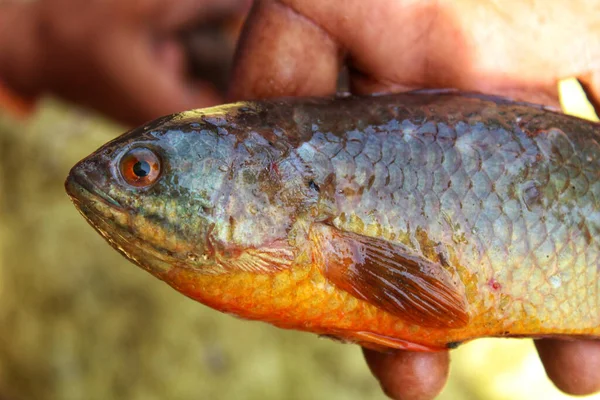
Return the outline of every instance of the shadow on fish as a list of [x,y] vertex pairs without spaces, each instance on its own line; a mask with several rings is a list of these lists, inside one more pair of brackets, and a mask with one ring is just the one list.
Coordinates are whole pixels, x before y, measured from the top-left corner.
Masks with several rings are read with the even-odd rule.
[[303,98],[243,102],[171,115],[135,129],[101,147],[70,170],[65,189],[84,218],[121,254],[180,292],[212,308],[248,319],[264,321],[283,328],[303,330],[381,350],[390,348],[436,352],[482,336],[536,337],[549,336],[593,337],[600,334],[598,262],[600,257],[600,126],[538,106],[489,96],[451,92],[424,92],[365,97]]

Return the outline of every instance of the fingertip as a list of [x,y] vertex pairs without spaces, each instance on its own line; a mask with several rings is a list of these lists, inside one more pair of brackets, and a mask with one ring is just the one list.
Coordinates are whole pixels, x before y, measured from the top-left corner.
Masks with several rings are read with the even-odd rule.
[[363,349],[368,365],[372,372],[379,381],[383,390],[388,397],[398,400],[423,400],[434,399],[444,387],[448,376],[449,366],[449,357],[448,352],[424,353],[404,351],[396,351],[388,353],[382,353],[367,349]]
[[548,377],[552,380],[556,387],[567,394],[576,395],[588,395],[600,391],[600,341],[588,340],[581,340],[571,341],[555,339],[541,339],[534,341]]
[[593,107],[596,115],[600,116],[600,73],[593,71],[595,72],[590,72],[577,78],[588,100]]
[[335,93],[338,74],[341,68],[341,59],[338,45],[328,33],[307,18],[285,5],[272,1],[256,1],[246,22],[239,41],[233,67],[228,98],[233,99],[253,99],[283,96],[317,96]]

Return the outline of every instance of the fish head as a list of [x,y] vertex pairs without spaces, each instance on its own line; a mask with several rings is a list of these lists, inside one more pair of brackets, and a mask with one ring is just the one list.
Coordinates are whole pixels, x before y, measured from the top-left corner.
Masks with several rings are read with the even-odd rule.
[[237,125],[229,112],[225,120],[202,113],[192,116],[180,114],[163,118],[129,132],[105,145],[73,167],[65,183],[67,192],[80,213],[113,247],[131,261],[165,281],[173,267],[208,274],[219,274],[240,270],[264,270],[280,268],[292,262],[296,254],[290,243],[290,235],[302,214],[311,214],[307,211],[316,201],[317,192],[311,186],[309,172],[294,152],[281,145],[275,145],[251,127]]

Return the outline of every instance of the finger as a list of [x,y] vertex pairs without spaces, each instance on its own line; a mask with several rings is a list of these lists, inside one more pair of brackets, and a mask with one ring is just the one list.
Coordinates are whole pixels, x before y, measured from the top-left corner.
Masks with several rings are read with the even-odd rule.
[[[359,94],[397,92],[425,88],[453,88],[465,91],[476,91],[546,105],[559,106],[556,84],[557,68],[565,63],[555,64],[540,58],[537,40],[541,36],[545,44],[557,52],[554,38],[547,38],[556,28],[541,35],[535,25],[527,24],[535,15],[528,14],[499,18],[497,6],[465,7],[465,2],[413,1],[381,2],[347,1],[344,5],[344,13],[339,13],[335,2],[311,2],[304,0],[280,0],[326,29],[347,51],[351,77],[351,92]],[[514,38],[506,35],[520,30],[511,26],[512,19],[519,19],[518,26],[532,27]],[[561,22],[570,27],[569,17]],[[524,57],[528,50],[536,57]]]
[[[475,50],[473,43],[465,43],[465,36],[446,8],[440,6],[438,2],[393,2],[388,5],[355,1],[345,3],[344,12],[340,13],[333,2],[311,2],[296,0],[284,0],[280,3],[263,1],[256,5],[247,24],[242,41],[239,45],[231,92],[234,97],[262,97],[284,95],[326,94],[331,92],[332,70],[325,76],[315,55],[323,54],[331,61],[333,51],[321,49],[325,43],[347,51],[352,92],[359,94],[378,92],[398,92],[427,87],[451,87],[467,91],[478,91],[546,105],[559,106],[556,82],[546,76],[539,79],[520,79],[518,71],[511,74],[498,73],[494,68],[483,69],[473,63],[471,52]],[[304,27],[312,27],[314,34],[298,33]],[[469,21],[463,21],[465,26],[469,26]],[[294,48],[286,48],[292,42]]]
[[566,393],[574,395],[585,395],[600,391],[600,341],[585,340],[569,341],[554,339],[543,339],[534,341],[545,369],[548,376],[560,390]]
[[252,99],[268,97],[304,95],[327,95],[335,92],[337,78],[341,63],[341,56],[337,45],[328,33],[288,7],[272,1],[263,0],[255,3],[242,33],[235,60],[230,84],[229,97],[236,99]]
[[449,367],[449,357],[448,352],[426,353],[421,353],[405,351],[398,351],[391,353],[381,353],[370,350],[364,349],[365,358],[372,372],[378,379],[384,391],[389,397],[399,400],[425,400],[435,398],[443,388],[447,379]]
[[578,81],[579,81],[586,96],[588,100],[595,110],[596,114],[600,116],[600,72],[591,72],[589,73],[578,77]]

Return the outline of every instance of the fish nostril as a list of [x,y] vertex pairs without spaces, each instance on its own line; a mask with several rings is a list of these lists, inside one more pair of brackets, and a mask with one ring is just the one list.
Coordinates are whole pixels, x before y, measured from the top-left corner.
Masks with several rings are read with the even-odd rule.
[[107,181],[106,174],[100,172],[99,168],[94,168],[95,166],[87,169],[81,174],[85,176],[84,180],[94,187],[99,191],[100,188],[106,187]]

